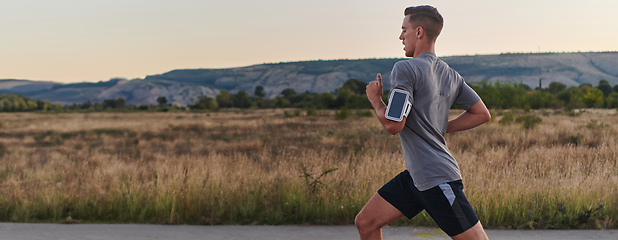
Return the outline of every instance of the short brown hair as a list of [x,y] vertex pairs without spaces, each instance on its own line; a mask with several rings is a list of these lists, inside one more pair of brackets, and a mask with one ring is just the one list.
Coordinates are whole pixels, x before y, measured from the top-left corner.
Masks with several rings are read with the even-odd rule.
[[443,18],[435,7],[430,6],[426,5],[416,6],[406,8],[404,12],[404,16],[410,15],[409,20],[412,24],[416,24],[415,28],[421,26],[424,30],[426,34],[431,40],[435,41],[440,33],[442,29],[443,25]]

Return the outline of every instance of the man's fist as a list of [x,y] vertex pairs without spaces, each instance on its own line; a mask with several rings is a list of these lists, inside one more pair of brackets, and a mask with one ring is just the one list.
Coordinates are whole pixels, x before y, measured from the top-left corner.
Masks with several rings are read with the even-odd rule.
[[378,101],[382,101],[381,99],[383,91],[382,78],[380,73],[378,73],[376,79],[376,81],[369,82],[367,86],[366,87],[366,93],[368,98],[370,102]]

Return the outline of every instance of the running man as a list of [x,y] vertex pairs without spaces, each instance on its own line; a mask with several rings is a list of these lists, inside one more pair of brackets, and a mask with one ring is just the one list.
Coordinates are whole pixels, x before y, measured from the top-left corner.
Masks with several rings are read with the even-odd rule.
[[[456,161],[446,146],[444,137],[445,133],[467,130],[480,125],[490,120],[490,114],[483,102],[458,73],[435,55],[435,43],[443,25],[443,18],[433,6],[418,6],[405,9],[402,30],[399,38],[403,44],[406,57],[413,58],[397,62],[392,69],[391,78],[392,89],[387,106],[381,99],[383,89],[381,75],[377,74],[377,81],[372,81],[367,85],[366,92],[380,122],[389,133],[399,135],[406,163],[406,170],[384,185],[368,202],[356,217],[355,223],[360,235],[361,239],[382,239],[381,227],[404,216],[412,218],[424,209],[452,239],[488,239],[474,211],[464,195],[460,172]],[[449,109],[454,104],[467,111],[452,120],[448,120]]]

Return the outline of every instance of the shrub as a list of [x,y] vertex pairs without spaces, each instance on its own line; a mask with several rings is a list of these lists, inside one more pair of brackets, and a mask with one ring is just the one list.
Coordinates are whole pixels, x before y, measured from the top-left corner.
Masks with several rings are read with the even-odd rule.
[[360,117],[372,117],[373,115],[371,110],[357,110],[356,113],[357,116]]
[[508,111],[510,112],[505,113],[499,121],[500,124],[503,125],[508,125],[512,123],[514,118],[514,114],[513,111]]
[[349,117],[351,111],[344,107],[339,112],[338,110],[335,114],[335,118],[338,120],[343,120]]
[[591,129],[601,129],[609,126],[609,125],[602,122],[599,123],[596,119],[592,119],[594,120],[590,120],[590,121],[586,126],[586,128]]
[[309,173],[307,169],[303,163],[302,162],[298,165],[300,165],[301,171],[301,175],[305,180],[307,188],[307,192],[311,194],[314,194],[321,187],[325,187],[327,186],[324,182],[320,181],[321,178],[329,174],[338,170],[338,168],[332,168],[321,171],[323,172],[316,177],[317,173]]
[[284,117],[286,118],[290,118],[294,117],[293,114],[292,114],[289,112],[288,111],[284,111]]
[[522,125],[525,129],[529,129],[534,128],[534,127],[542,122],[542,119],[533,114],[527,114],[529,115],[525,115],[517,117],[515,120],[518,123],[522,123]]
[[0,142],[0,158],[4,156],[4,155],[8,153],[8,151],[6,147],[3,143]]
[[309,107],[306,110],[306,115],[309,116],[317,116],[318,114],[315,108],[316,107],[311,107],[313,106]]
[[565,108],[565,110],[564,114],[567,116],[573,117],[577,117],[577,116],[581,115],[581,112],[575,112],[574,109],[570,108]]

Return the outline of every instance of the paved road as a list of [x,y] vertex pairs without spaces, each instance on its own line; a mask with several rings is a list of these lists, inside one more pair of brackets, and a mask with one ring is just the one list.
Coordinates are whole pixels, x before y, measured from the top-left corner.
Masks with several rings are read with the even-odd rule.
[[[121,239],[125,240],[170,239],[178,240],[189,239],[224,240],[284,240],[291,239],[312,240],[335,239],[339,240],[358,239],[358,234],[354,226],[197,226],[175,225],[146,225],[124,224],[120,225],[106,224],[35,224],[13,223],[0,223],[0,240],[70,240],[74,239],[85,240],[110,240]],[[524,239],[555,240],[588,239],[597,239],[618,240],[618,230],[498,230],[487,230],[490,239],[501,240]],[[429,228],[397,227],[383,228],[385,240],[412,239],[449,239],[441,230]]]

